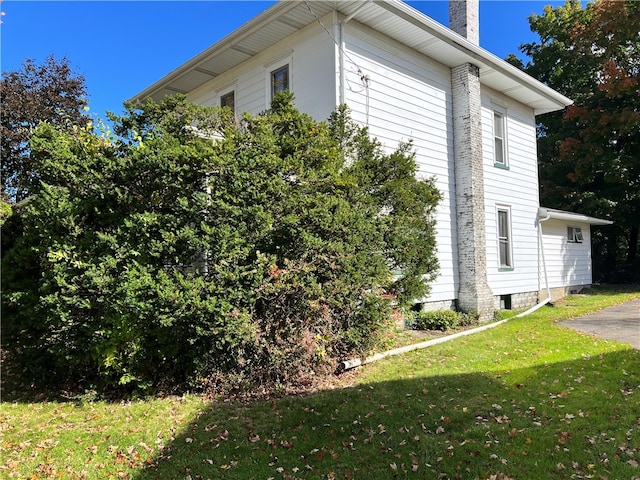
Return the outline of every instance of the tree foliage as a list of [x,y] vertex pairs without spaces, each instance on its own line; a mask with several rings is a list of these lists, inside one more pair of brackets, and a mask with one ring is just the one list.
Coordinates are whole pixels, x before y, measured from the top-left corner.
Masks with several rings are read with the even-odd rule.
[[32,131],[42,120],[59,126],[84,125],[89,121],[84,111],[87,104],[85,80],[83,76],[73,72],[68,60],[64,58],[58,60],[53,56],[48,56],[44,64],[38,64],[32,59],[27,59],[20,70],[4,72],[0,87],[0,124],[2,179],[2,198],[20,200],[26,198],[39,179],[39,166],[30,155],[28,141]]
[[640,93],[639,86],[640,64],[640,2],[600,0],[583,7],[578,1],[568,1],[563,7],[545,7],[543,15],[530,17],[531,30],[540,35],[540,41],[520,46],[532,60],[523,67],[528,73],[573,99],[575,103],[562,112],[544,115],[539,126],[539,152],[542,201],[549,206],[573,210],[614,220],[616,224],[597,233],[595,244],[601,254],[594,257],[606,260],[599,265],[615,266],[616,258],[625,255],[628,262],[636,262],[640,208]]
[[366,353],[379,343],[390,322],[391,298],[402,304],[425,295],[437,269],[432,213],[440,197],[431,180],[415,179],[416,164],[408,144],[389,154],[350,120],[346,108],[337,109],[328,123],[317,122],[294,109],[291,94],[281,94],[264,114],[235,121],[227,110],[191,105],[180,97],[128,107],[124,116],[114,118],[113,135],[78,127],[70,131],[46,123],[39,126],[31,140],[32,154],[41,167],[41,187],[19,216],[23,233],[3,259],[3,330],[5,346],[35,378],[57,381],[85,378],[84,387],[139,390],[216,384],[221,379],[237,384],[286,383],[311,375],[337,358]]

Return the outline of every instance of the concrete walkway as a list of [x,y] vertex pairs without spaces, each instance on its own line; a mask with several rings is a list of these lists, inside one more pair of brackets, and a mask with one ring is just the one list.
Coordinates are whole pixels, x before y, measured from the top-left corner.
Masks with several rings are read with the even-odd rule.
[[626,303],[604,309],[598,312],[573,319],[561,322],[559,324],[569,328],[596,335],[602,338],[613,340],[623,343],[629,344],[634,348],[640,350],[640,298]]

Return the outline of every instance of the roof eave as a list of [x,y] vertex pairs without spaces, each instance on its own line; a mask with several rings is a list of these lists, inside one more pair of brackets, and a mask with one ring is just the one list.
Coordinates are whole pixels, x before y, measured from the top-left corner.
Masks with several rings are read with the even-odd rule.
[[295,7],[296,2],[288,1],[278,1],[257,16],[250,20],[221,39],[206,49],[172,71],[130,99],[133,102],[138,102],[150,97],[165,88],[167,84],[177,79],[193,70],[203,63],[211,56],[232,47],[236,43],[242,39],[261,29],[264,25]]
[[610,225],[614,223],[613,221],[598,218],[576,213],[542,207],[540,209],[539,216],[544,217],[548,216],[548,218],[553,219],[585,223],[592,225]]
[[[539,108],[534,108],[536,115],[547,113],[563,109],[573,103],[571,99],[565,96],[488,51],[408,5],[400,0],[378,0],[375,2],[383,5],[390,11],[418,22],[427,27],[430,33],[446,43],[463,51],[474,61],[480,64],[482,75],[482,67],[493,70],[516,80],[555,104]],[[451,63],[448,67],[455,67]]]
[[[510,87],[516,86],[534,94],[535,99],[527,103],[533,110],[535,115],[561,110],[573,102],[566,97],[501,59],[410,6],[399,0],[374,0],[370,4],[387,11],[431,35],[441,42],[445,49],[461,53],[467,62],[476,64],[480,69],[481,78],[498,74],[497,85],[508,83]],[[131,101],[138,101],[161,94],[163,90],[179,92],[176,88],[176,82],[195,70],[214,56],[221,54],[261,29],[266,25],[279,19],[301,4],[297,1],[278,1],[262,13],[243,25],[133,97]],[[437,60],[450,67],[456,67],[445,53]],[[342,2],[338,0],[329,3],[332,8],[339,8]],[[518,93],[512,93],[513,98],[518,99]],[[359,15],[354,13],[354,19],[358,20]],[[211,75],[209,79],[216,78]],[[343,2],[347,5],[351,2]]]

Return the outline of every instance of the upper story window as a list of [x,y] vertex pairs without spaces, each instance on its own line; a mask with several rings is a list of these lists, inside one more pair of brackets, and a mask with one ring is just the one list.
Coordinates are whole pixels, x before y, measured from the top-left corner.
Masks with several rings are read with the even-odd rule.
[[283,91],[289,90],[290,86],[289,69],[289,65],[287,64],[272,71],[270,75],[271,83],[271,98],[273,99],[276,93]]
[[236,91],[232,90],[220,96],[220,106],[229,108],[231,111],[235,113],[235,92]]
[[505,117],[505,113],[494,109],[493,116],[493,120],[494,126],[493,130],[494,138],[494,165],[502,168],[508,167],[507,156],[506,128]]
[[502,207],[497,209],[498,229],[499,264],[500,269],[509,270],[513,268],[512,249],[512,244],[510,218],[510,209]]
[[567,238],[569,243],[582,243],[583,241],[583,236],[582,232],[581,227],[573,227],[569,226],[568,228],[567,226]]

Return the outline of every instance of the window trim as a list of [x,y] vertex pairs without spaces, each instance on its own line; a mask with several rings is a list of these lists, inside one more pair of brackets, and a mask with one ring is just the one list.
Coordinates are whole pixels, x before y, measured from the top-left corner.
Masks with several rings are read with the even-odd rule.
[[[496,208],[496,236],[498,252],[497,253],[497,258],[499,271],[514,271],[513,246],[512,223],[511,206],[499,205]],[[506,236],[501,235],[501,224],[500,220],[501,214],[506,214]],[[502,251],[502,244],[506,244],[507,250],[506,252],[507,256],[503,264]]]
[[584,235],[582,231],[582,227],[578,227],[569,225],[567,227],[567,242],[569,243],[580,244],[584,243]]
[[[507,114],[506,108],[495,105],[492,106],[492,128],[493,150],[493,155],[494,167],[509,170],[508,145]],[[500,140],[502,153],[502,162],[498,161],[497,156],[498,149],[496,147],[498,139]],[[499,126],[500,124],[502,136],[498,136],[496,130],[496,122],[498,115],[500,118]]]

